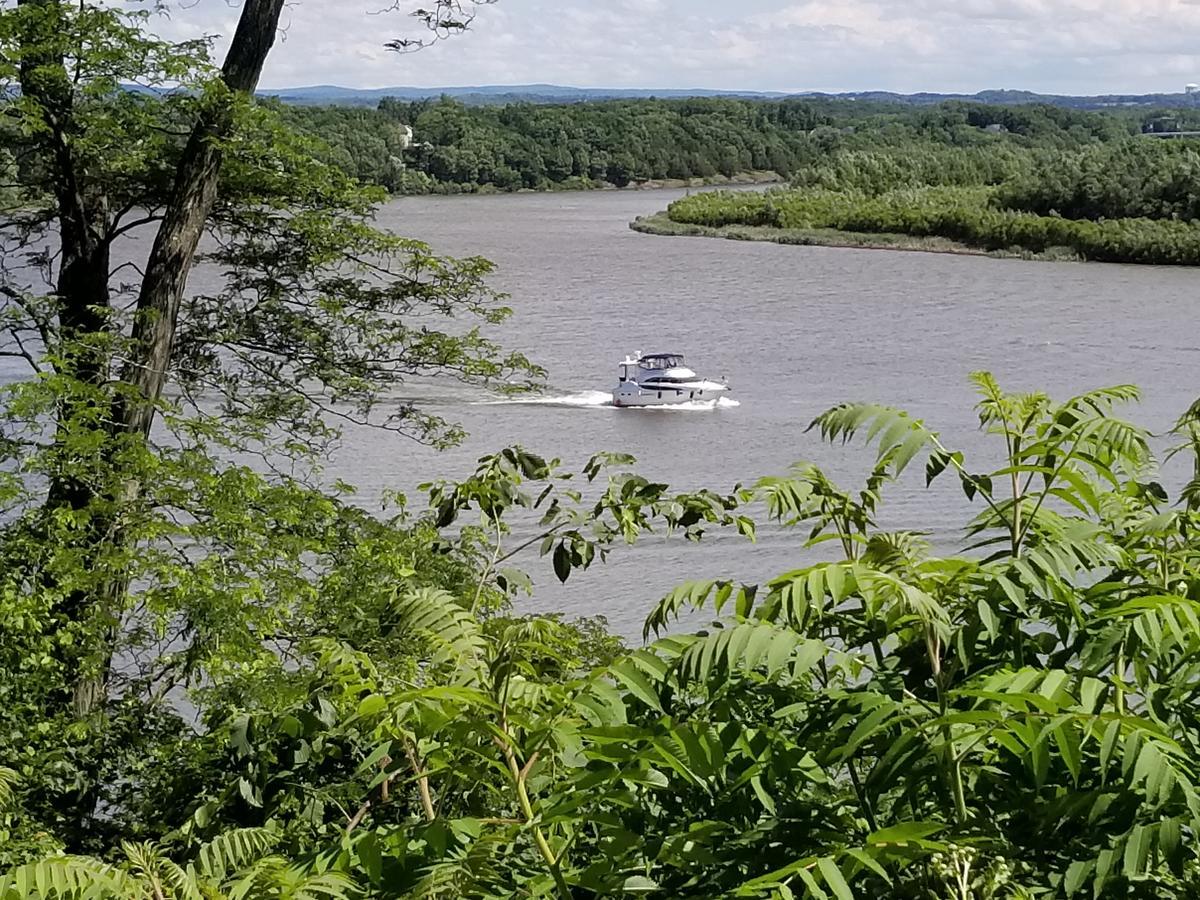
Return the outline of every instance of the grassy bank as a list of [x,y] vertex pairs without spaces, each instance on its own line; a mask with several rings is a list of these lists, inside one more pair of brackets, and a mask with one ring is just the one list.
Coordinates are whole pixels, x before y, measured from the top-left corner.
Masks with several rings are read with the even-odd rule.
[[1176,217],[1069,218],[1004,207],[998,200],[995,188],[927,186],[869,194],[855,190],[790,189],[758,193],[710,192],[685,198],[669,205],[666,215],[674,223],[718,229],[734,226],[759,228],[765,237],[786,233],[834,232],[832,242],[858,246],[898,246],[897,235],[915,240],[910,249],[926,249],[919,243],[930,239],[962,249],[1024,257],[1072,258],[1108,262],[1163,265],[1200,266],[1200,224]]
[[1052,261],[1079,261],[1080,257],[1061,248],[1043,252],[986,250],[942,237],[918,237],[904,234],[852,232],[828,228],[788,228],[748,225],[707,226],[673,221],[664,211],[650,216],[639,217],[630,224],[631,230],[652,235],[720,238],[730,240],[769,242],[788,245],[925,252]]
[[608,181],[581,177],[572,177],[560,182],[548,182],[537,188],[521,188],[513,190],[498,187],[492,184],[465,184],[437,182],[428,179],[410,184],[404,189],[397,192],[397,196],[426,196],[470,194],[492,195],[514,193],[552,193],[602,190],[607,191],[626,191],[721,187],[735,187],[779,184],[784,180],[777,172],[755,170],[735,174],[728,177],[720,174],[708,177],[647,179],[618,186]]

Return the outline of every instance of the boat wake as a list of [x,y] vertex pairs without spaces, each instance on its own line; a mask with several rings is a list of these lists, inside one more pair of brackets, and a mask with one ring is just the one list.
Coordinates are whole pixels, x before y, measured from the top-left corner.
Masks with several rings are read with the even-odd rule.
[[740,407],[739,401],[726,397],[720,397],[713,400],[693,400],[681,403],[657,406],[633,407],[623,407],[627,409],[638,411],[659,412],[701,412]]
[[[522,397],[483,401],[481,405],[527,405],[581,408],[614,408],[611,392],[593,390],[554,396]],[[740,403],[736,400],[726,397],[719,397],[712,400],[696,400],[675,404],[648,407],[626,407],[626,409],[641,411],[665,411],[696,412],[739,407]]]
[[612,396],[610,392],[598,391],[583,391],[564,395],[515,397],[495,400],[483,401],[483,405],[529,405],[590,408],[612,407]]

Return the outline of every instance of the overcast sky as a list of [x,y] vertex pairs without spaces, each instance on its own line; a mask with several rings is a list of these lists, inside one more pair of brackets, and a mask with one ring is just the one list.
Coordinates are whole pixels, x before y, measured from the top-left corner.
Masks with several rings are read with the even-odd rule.
[[[386,38],[415,32],[404,16],[370,14],[392,0],[293,0],[284,15],[285,32],[271,58],[262,83],[267,88],[321,84],[361,87],[549,83],[596,87],[710,88],[801,91],[814,90],[975,91],[994,87],[1080,94],[1179,91],[1186,82],[1200,81],[1200,0],[700,0],[503,0],[480,9],[473,31],[415,54],[397,55],[382,48]],[[173,37],[231,34],[241,4],[233,0],[173,1],[170,20],[155,20],[159,32]]]

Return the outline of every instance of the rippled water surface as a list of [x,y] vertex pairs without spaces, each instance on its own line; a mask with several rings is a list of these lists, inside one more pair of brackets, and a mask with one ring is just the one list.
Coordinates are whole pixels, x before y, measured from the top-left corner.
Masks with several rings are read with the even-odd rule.
[[[449,385],[433,387],[433,403],[442,414],[465,425],[471,436],[459,449],[440,453],[388,435],[353,431],[333,465],[334,473],[360,486],[363,503],[375,506],[383,489],[411,490],[426,479],[468,475],[480,455],[513,442],[577,466],[598,449],[636,454],[643,474],[685,488],[709,486],[722,491],[762,475],[783,472],[795,459],[814,459],[850,480],[870,461],[863,452],[825,447],[804,429],[816,414],[841,400],[864,399],[907,407],[940,431],[948,444],[993,461],[977,432],[967,373],[989,368],[1006,386],[1063,395],[1100,384],[1134,381],[1143,386],[1145,401],[1131,414],[1148,427],[1164,430],[1200,392],[1200,275],[1185,269],[1041,263],[946,255],[798,247],[635,234],[626,227],[634,216],[656,212],[677,195],[668,191],[400,199],[384,209],[380,222],[398,233],[426,240],[440,253],[483,255],[498,264],[494,285],[510,293],[515,315],[499,335],[510,348],[526,352],[549,371],[548,395],[536,402],[496,402]],[[649,606],[679,580],[704,577],[761,579],[801,563],[800,536],[766,531],[756,546],[724,533],[699,545],[653,540],[614,553],[609,562],[558,587],[547,563],[529,559],[538,586],[525,608],[606,615],[617,630],[634,636]],[[617,410],[605,404],[620,358],[636,349],[681,351],[702,375],[729,377],[738,404],[679,411]],[[929,530],[936,544],[950,550],[965,519],[963,495],[948,481],[926,492],[917,477],[891,490],[886,525]]]
[[[638,456],[643,474],[683,487],[728,488],[766,474],[781,473],[796,459],[815,459],[850,480],[869,463],[866,454],[825,447],[804,429],[818,412],[845,399],[867,399],[907,407],[941,431],[948,443],[991,460],[977,432],[968,372],[989,368],[1008,386],[1063,395],[1100,384],[1136,381],[1146,398],[1133,415],[1150,428],[1165,429],[1200,392],[1200,276],[1185,269],[1047,263],[916,253],[811,248],[635,234],[626,227],[632,218],[661,209],[676,193],[626,193],[401,199],[386,208],[381,222],[400,233],[428,241],[441,252],[484,255],[498,265],[494,284],[510,293],[515,315],[502,334],[508,346],[528,353],[549,370],[549,398],[533,403],[483,403],[448,392],[440,408],[471,432],[463,448],[441,453],[368,435],[354,435],[337,467],[369,493],[383,487],[405,488],[432,477],[466,475],[478,456],[511,441],[578,465],[594,450],[622,450]],[[615,553],[608,564],[557,586],[547,564],[531,561],[538,586],[529,608],[604,615],[623,633],[635,634],[648,607],[679,580],[703,577],[761,579],[800,563],[799,535],[766,532],[754,547],[728,534],[695,546],[679,541],[652,541]],[[639,348],[680,351],[701,374],[729,377],[739,406],[682,411],[619,410],[603,405],[621,357]],[[892,490],[885,524],[933,531],[934,542],[950,550],[965,519],[963,495],[949,481],[926,492],[917,477]]]

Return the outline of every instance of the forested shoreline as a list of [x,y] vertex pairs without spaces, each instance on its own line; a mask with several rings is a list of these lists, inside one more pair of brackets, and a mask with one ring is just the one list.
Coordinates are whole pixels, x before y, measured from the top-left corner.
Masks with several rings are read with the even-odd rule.
[[[485,108],[469,107],[449,99],[408,103],[384,99],[377,110],[275,106],[284,121],[319,141],[323,158],[367,182],[382,186],[395,193],[451,193],[528,190],[574,190],[629,186],[647,182],[721,181],[756,172],[785,176],[807,152],[807,134],[828,120],[813,103],[755,103],[721,100],[627,101],[549,106],[524,104]],[[409,146],[406,125],[413,132]]]
[[[1083,112],[1045,106],[1007,107],[960,102],[920,108],[883,103],[819,100],[764,101],[728,99],[638,100],[550,105],[520,104],[480,108],[444,98],[412,102],[384,99],[377,108],[293,107],[267,102],[287,124],[314,139],[314,154],[363,181],[399,193],[593,189],[651,182],[719,181],[754,172],[829,179],[828,165],[847,165],[855,154],[898,153],[896,164],[928,170],[913,182],[934,178],[962,183],[993,183],[1014,169],[1031,149],[1068,150],[1121,140],[1163,121],[1161,111]],[[1187,123],[1192,112],[1186,110],[1170,121]],[[854,181],[841,171],[839,184]]]

